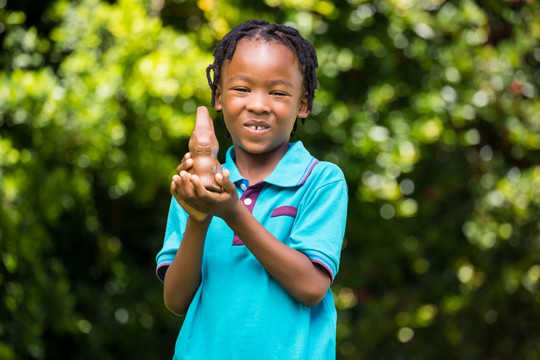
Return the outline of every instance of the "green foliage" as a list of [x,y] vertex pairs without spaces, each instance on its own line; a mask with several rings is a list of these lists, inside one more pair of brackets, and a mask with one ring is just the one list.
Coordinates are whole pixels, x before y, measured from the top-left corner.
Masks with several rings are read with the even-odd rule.
[[[350,188],[350,212],[340,272],[333,287],[338,309],[339,359],[501,359],[508,358],[539,359],[540,249],[540,71],[540,6],[534,1],[354,0],[267,0],[260,2],[209,0],[48,1],[37,10],[25,2],[14,4],[0,0],[0,299],[0,359],[53,358],[135,358],[154,359],[170,357],[180,322],[164,309],[159,281],[154,277],[154,257],[161,245],[169,200],[168,185],[180,156],[186,151],[197,105],[208,105],[210,97],[205,75],[216,41],[237,23],[252,17],[294,23],[315,46],[320,59],[319,86],[312,114],[296,134],[317,157],[337,163],[345,172]],[[222,139],[222,153],[228,144]]]

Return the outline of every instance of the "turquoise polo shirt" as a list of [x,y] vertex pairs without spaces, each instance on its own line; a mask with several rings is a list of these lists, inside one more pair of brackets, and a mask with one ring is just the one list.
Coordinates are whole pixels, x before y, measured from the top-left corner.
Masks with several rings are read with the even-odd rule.
[[[201,283],[188,309],[177,340],[174,359],[240,359],[288,359],[335,359],[336,335],[336,310],[330,288],[321,302],[313,307],[306,307],[291,296],[278,282],[274,280],[238,237],[221,218],[214,217],[209,227],[205,244],[201,272]],[[279,240],[304,254],[313,262],[322,266],[333,280],[338,270],[345,225],[348,199],[347,187],[342,171],[334,164],[317,160],[306,150],[301,142],[289,144],[289,149],[271,174],[265,180],[251,185],[240,173],[234,162],[234,148],[228,149],[223,167],[230,171],[230,179],[236,186],[240,199],[260,223]],[[184,233],[187,215],[173,198],[170,208],[163,247],[156,257],[158,277],[163,280],[166,270],[173,260]]]

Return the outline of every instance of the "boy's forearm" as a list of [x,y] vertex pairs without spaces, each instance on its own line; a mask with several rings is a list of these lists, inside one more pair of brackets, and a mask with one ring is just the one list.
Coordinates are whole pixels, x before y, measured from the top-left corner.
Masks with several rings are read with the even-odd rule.
[[277,239],[256,220],[245,206],[239,202],[239,206],[235,207],[228,218],[224,219],[234,232],[238,235],[253,254],[265,268],[285,289],[291,295],[306,306],[313,306],[320,302],[326,293],[331,283],[330,277],[327,271],[316,265],[304,254],[291,248]]
[[196,221],[188,217],[185,233],[176,255],[172,263],[167,270],[164,280],[164,301],[167,308],[177,315],[181,315],[185,314],[197,290],[201,280],[201,265],[205,239],[211,218],[210,216],[203,221]]

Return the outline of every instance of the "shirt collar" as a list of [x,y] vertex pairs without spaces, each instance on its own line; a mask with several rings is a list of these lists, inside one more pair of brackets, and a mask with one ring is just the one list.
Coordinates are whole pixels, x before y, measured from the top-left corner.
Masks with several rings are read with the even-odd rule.
[[[263,182],[282,187],[292,187],[300,185],[305,181],[311,170],[317,161],[305,148],[302,142],[298,141],[290,144],[288,150],[272,172]],[[227,150],[226,157],[226,163],[222,166],[230,171],[229,179],[235,183],[244,180],[235,163],[234,147],[232,146]]]

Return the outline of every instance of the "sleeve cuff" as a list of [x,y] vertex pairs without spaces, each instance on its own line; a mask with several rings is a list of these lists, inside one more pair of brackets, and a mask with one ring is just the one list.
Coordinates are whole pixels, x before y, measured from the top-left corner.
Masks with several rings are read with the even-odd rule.
[[159,279],[163,282],[164,280],[165,274],[169,267],[173,261],[176,253],[161,253],[156,257],[157,263],[156,274]]
[[304,253],[312,262],[321,266],[326,270],[327,270],[333,283],[335,275],[337,271],[336,267],[332,261],[326,256],[325,255],[315,251],[305,251]]
[[159,279],[163,282],[164,282],[164,280],[165,274],[168,269],[168,268],[170,265],[170,263],[165,263],[160,265],[159,265],[156,270],[156,274]]

